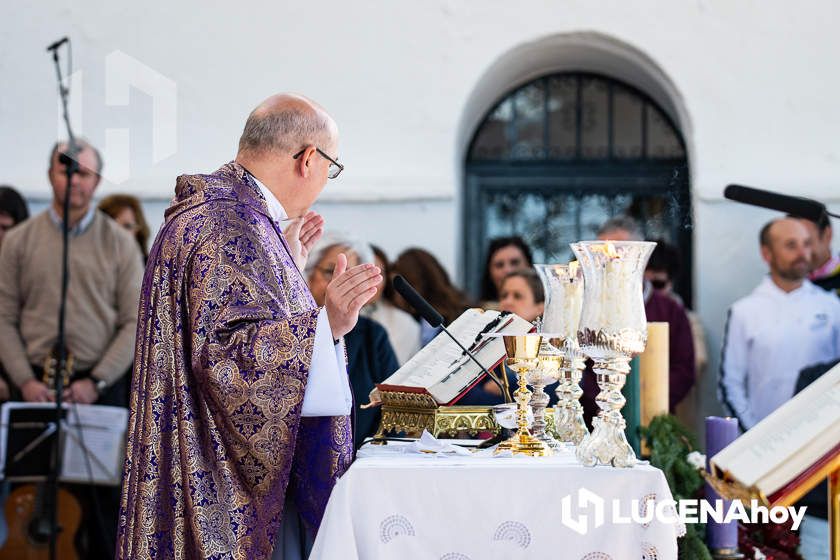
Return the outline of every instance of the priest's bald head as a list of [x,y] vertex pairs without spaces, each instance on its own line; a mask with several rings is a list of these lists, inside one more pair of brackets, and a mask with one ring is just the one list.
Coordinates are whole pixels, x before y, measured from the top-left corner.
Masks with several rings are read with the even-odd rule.
[[239,144],[239,150],[236,160],[258,179],[275,195],[289,215],[293,217],[303,215],[314,202],[324,187],[328,179],[337,177],[343,168],[337,161],[338,129],[335,122],[325,109],[310,99],[295,94],[277,94],[267,99],[252,111],[247,120]]

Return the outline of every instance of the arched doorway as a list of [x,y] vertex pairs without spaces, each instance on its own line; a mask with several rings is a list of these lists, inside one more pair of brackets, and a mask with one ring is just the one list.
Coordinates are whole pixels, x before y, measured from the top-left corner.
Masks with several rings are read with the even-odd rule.
[[521,235],[533,249],[536,262],[558,262],[570,259],[569,242],[593,238],[600,224],[618,213],[637,217],[647,238],[663,238],[679,247],[683,257],[683,271],[676,288],[688,304],[692,301],[691,214],[687,155],[684,140],[671,119],[648,95],[625,83],[599,74],[579,72],[564,72],[541,76],[505,94],[485,116],[471,139],[465,162],[464,237],[465,276],[469,290],[477,294],[488,240],[501,235]]

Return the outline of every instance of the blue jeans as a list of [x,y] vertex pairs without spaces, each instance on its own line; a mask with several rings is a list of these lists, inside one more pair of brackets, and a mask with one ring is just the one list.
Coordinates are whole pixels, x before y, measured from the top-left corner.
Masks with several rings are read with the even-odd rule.
[[805,560],[829,560],[829,526],[827,520],[817,517],[805,515],[801,525],[799,529],[801,542],[799,551]]

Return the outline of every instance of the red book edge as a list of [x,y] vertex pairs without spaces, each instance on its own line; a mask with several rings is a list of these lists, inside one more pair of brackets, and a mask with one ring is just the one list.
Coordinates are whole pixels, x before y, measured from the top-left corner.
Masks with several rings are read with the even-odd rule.
[[813,480],[815,476],[837,457],[840,452],[840,442],[835,447],[825,454],[817,461],[775,492],[767,497],[770,504],[776,504],[782,502],[787,497],[795,493],[799,493],[802,485],[812,481],[816,485],[823,477]]

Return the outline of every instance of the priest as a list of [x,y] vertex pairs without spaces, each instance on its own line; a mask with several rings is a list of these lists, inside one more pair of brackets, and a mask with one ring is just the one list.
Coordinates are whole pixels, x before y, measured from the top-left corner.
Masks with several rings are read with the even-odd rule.
[[337,125],[322,107],[301,96],[282,94],[267,99],[248,116],[236,159],[208,175],[183,175],[177,179],[174,198],[149,256],[141,297],[116,558],[214,558],[263,559],[271,556],[286,503],[294,507],[311,536],[317,531],[331,488],[351,462],[353,446],[349,413],[352,407],[342,337],[356,324],[359,310],[373,295],[382,279],[378,268],[368,263],[347,269],[346,257],[340,256],[322,308],[317,307],[301,274],[310,248],[321,235],[324,220],[309,209],[329,179],[337,177],[343,167],[337,160]]

